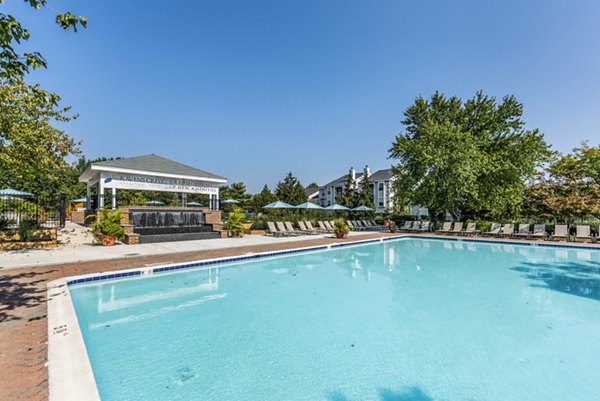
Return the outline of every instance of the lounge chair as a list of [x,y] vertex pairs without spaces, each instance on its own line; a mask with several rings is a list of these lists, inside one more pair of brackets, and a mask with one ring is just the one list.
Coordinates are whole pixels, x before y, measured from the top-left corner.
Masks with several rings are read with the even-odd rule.
[[304,221],[298,221],[298,226],[300,227],[300,231],[306,234],[313,235],[319,234],[317,232],[310,230],[309,230]]
[[576,227],[576,231],[575,240],[576,242],[579,238],[585,241],[587,239],[591,240],[590,226],[588,225],[577,225]]
[[366,220],[361,220],[361,222],[367,231],[373,231],[376,229]]
[[334,232],[333,225],[330,221],[325,221],[323,222],[325,226],[329,233],[330,232]]
[[278,222],[275,223],[277,227],[277,228],[283,235],[290,236],[295,236],[298,234],[296,233],[288,230],[285,226],[283,222],[278,221]]
[[267,222],[267,224],[269,231],[267,234],[268,236],[269,234],[275,237],[280,237],[285,235],[285,233],[283,233],[278,230],[273,222]]
[[447,233],[456,234],[462,234],[463,222],[455,222],[453,228]]
[[500,235],[501,231],[501,225],[498,223],[493,223],[490,230],[481,234],[484,235],[495,236]]
[[381,225],[377,224],[374,220],[371,220],[369,221],[372,226],[375,230],[382,230],[385,228]]
[[419,230],[421,226],[421,222],[419,221],[414,221],[411,227],[411,228],[408,229],[409,232],[415,232]]
[[441,229],[437,230],[436,231],[437,234],[447,234],[452,228],[452,222],[444,222]]
[[514,233],[514,237],[527,238],[531,237],[530,224],[519,224],[517,233]]
[[321,230],[323,232],[329,232],[329,231],[325,225],[323,221],[317,221],[318,227],[319,225],[319,230]]
[[309,221],[305,221],[305,224],[309,231],[313,232],[317,234],[320,234],[322,231],[313,227],[311,222]]
[[418,232],[426,232],[430,231],[430,223],[429,221],[426,221],[422,222],[420,227],[414,231]]
[[400,231],[405,231],[411,228],[412,224],[412,221],[408,221],[408,220],[404,222],[402,226],[397,229]]
[[548,236],[547,235],[545,227],[545,224],[535,224],[533,229],[533,233],[531,234],[530,238],[539,238],[544,239]]
[[284,225],[287,231],[293,235],[294,234],[298,235],[305,234],[305,232],[301,230],[298,230],[294,228],[291,222],[285,220]]
[[[410,232],[419,226],[419,223],[416,221],[410,221],[408,227],[405,227],[401,228],[400,231]],[[406,222],[405,225],[406,226]]]
[[358,228],[354,226],[353,222],[350,220],[346,220],[346,223],[350,229],[350,230],[354,231],[358,231]]
[[363,222],[365,221],[355,221],[358,226],[359,227],[360,227],[362,231],[367,231],[371,229]]
[[552,240],[557,239],[564,239],[568,241],[570,237],[568,227],[568,225],[555,225],[555,229],[553,235],[552,233],[551,238]]
[[476,230],[476,223],[468,223],[466,228],[465,231],[462,232],[463,235],[469,235],[469,236],[478,234],[480,232]]
[[514,234],[514,224],[504,224],[501,231],[499,235],[505,237],[512,237]]

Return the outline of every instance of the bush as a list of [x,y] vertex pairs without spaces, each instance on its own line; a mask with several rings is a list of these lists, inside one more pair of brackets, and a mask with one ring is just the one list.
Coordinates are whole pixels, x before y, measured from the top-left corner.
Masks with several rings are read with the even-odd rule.
[[238,207],[233,207],[232,211],[229,214],[228,219],[224,226],[224,228],[230,231],[233,236],[243,236],[243,226],[242,224],[246,221],[246,217],[242,211],[242,209]]
[[100,216],[96,216],[96,220],[91,224],[92,232],[97,241],[101,241],[105,237],[116,237],[117,239],[122,240],[124,236],[124,230],[121,225],[122,213],[118,210],[101,209]]
[[41,227],[37,220],[28,219],[22,220],[19,224],[18,231],[21,241],[27,241],[31,238],[33,230],[40,229]]

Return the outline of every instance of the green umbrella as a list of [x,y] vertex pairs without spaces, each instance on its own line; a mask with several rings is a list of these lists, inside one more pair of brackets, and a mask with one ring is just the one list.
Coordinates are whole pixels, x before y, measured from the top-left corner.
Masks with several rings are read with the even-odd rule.
[[350,210],[355,211],[363,211],[365,212],[372,211],[375,209],[363,205],[356,207]]
[[322,210],[324,209],[320,206],[311,202],[306,202],[304,203],[296,206],[293,208],[300,209],[307,209],[318,210]]
[[324,208],[324,210],[334,211],[338,211],[345,210],[345,211],[350,210],[349,208],[342,205],[336,204],[334,204]]
[[277,201],[264,206],[264,208],[271,209],[292,209],[295,207],[285,202],[279,201]]

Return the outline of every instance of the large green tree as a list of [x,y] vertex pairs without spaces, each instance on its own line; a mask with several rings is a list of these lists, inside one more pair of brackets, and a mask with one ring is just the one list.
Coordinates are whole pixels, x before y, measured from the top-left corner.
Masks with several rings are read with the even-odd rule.
[[357,195],[357,204],[359,205],[366,206],[370,208],[374,208],[373,193],[373,184],[371,181],[370,175],[367,167],[365,167],[363,171],[363,179],[360,190]]
[[302,185],[297,178],[293,176],[290,171],[287,176],[281,181],[277,185],[275,191],[275,195],[278,200],[294,205],[300,204],[306,202],[308,198],[306,194]]
[[356,188],[357,184],[355,179],[353,179],[352,174],[348,173],[346,177],[346,181],[343,190],[342,196],[336,200],[340,204],[349,208],[353,208],[357,206],[358,199],[357,198],[357,193]]
[[545,171],[540,173],[536,182],[531,185],[527,193],[527,201],[529,215],[547,217],[565,221],[571,221],[576,218],[582,218],[592,216],[600,217],[600,146],[592,147],[584,142],[580,148],[575,148],[571,154],[559,155],[548,167]]
[[57,95],[46,92],[36,85],[30,86],[21,81],[11,82],[0,80],[0,186],[14,188],[50,198],[60,194],[72,195],[68,192],[77,182],[78,172],[74,164],[67,161],[68,156],[75,156],[80,153],[79,145],[63,131],[54,127],[51,123],[65,123],[75,117],[67,115],[69,108],[62,108],[58,106],[60,99]]
[[238,206],[244,209],[249,206],[250,201],[252,197],[247,192],[245,184],[241,182],[237,182],[227,186],[220,187],[220,195],[219,195],[221,202],[230,199],[236,200],[239,202]]
[[[45,68],[47,64],[43,56],[37,52],[29,52],[19,53],[15,47],[30,39],[30,34],[13,15],[2,13],[0,11],[0,79],[18,80],[22,78],[30,69]],[[55,14],[55,10],[47,6],[47,0],[24,0],[34,9],[48,8],[55,15],[55,21],[64,31],[72,28],[75,32],[79,26],[87,27],[87,20],[81,16],[76,16],[69,12]],[[0,0],[0,5],[5,1]]]
[[277,200],[276,198],[267,185],[264,186],[260,193],[257,194],[252,197],[252,210],[254,213],[258,213],[262,211],[264,206]]
[[457,219],[463,215],[492,217],[513,216],[519,213],[527,181],[533,178],[536,171],[551,154],[542,134],[537,130],[526,130],[522,115],[523,107],[514,96],[506,96],[500,102],[480,91],[473,98],[463,101],[456,97],[448,97],[436,92],[429,100],[419,97],[404,113],[405,132],[397,135],[390,150],[390,157],[399,161],[393,168],[396,179],[394,183],[395,195],[401,202],[426,206],[435,214],[442,215],[447,211]]

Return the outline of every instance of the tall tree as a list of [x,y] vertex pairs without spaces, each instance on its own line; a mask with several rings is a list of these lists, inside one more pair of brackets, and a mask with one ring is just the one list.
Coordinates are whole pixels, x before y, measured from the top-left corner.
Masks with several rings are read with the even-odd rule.
[[275,191],[275,195],[278,200],[294,205],[300,204],[306,202],[308,198],[306,194],[302,185],[297,178],[293,176],[291,172],[289,172],[282,182],[281,180],[277,185]]
[[365,166],[363,173],[363,179],[362,184],[360,190],[358,194],[358,200],[357,202],[359,206],[362,205],[370,208],[374,208],[373,193],[373,183],[371,182],[370,175],[368,168]]
[[244,209],[249,205],[251,198],[249,194],[247,193],[245,184],[241,182],[231,184],[230,186],[223,186],[219,188],[219,197],[222,202],[228,199],[232,199],[241,202],[237,205]]
[[526,130],[522,118],[522,106],[514,96],[505,96],[500,103],[480,91],[472,98],[464,102],[456,97],[448,98],[437,92],[428,100],[419,97],[404,113],[405,132],[397,135],[390,151],[390,157],[399,160],[394,167],[395,181],[395,196],[411,203],[426,206],[434,213],[440,215],[448,211],[457,219],[463,214],[496,217],[518,215],[527,181],[533,178],[537,169],[548,159],[551,153],[539,130]]
[[67,156],[76,156],[80,154],[79,145],[63,131],[51,126],[52,122],[65,123],[77,116],[68,116],[69,108],[58,108],[60,98],[56,95],[43,91],[38,85],[30,86],[21,81],[10,83],[6,80],[0,80],[0,186],[6,186],[28,191],[41,196],[54,197],[76,183],[78,174],[74,163],[66,162]]
[[[27,52],[20,54],[14,47],[30,39],[30,32],[12,15],[0,13],[0,79],[18,80],[22,78],[30,69],[45,68],[47,63],[43,56],[37,52]],[[81,16],[76,16],[69,12],[56,14],[55,21],[63,30],[69,30],[71,27],[75,32],[80,26],[85,28],[87,24],[86,18]],[[33,9],[47,8],[47,0],[25,0]],[[4,0],[0,0],[0,4],[4,2]]]
[[357,200],[356,181],[349,172],[346,177],[346,181],[343,190],[342,197],[340,198],[338,203],[349,208],[353,208],[357,206]]
[[268,204],[276,201],[276,198],[267,185],[264,186],[260,193],[253,196],[252,201],[252,210],[255,214],[261,212],[263,207]]
[[600,217],[600,147],[590,147],[587,143],[583,143],[581,147],[573,150],[572,154],[560,155],[550,164],[545,172],[540,173],[537,181],[528,189],[527,196],[530,214],[554,218],[566,221],[571,221],[576,218],[592,216]]

